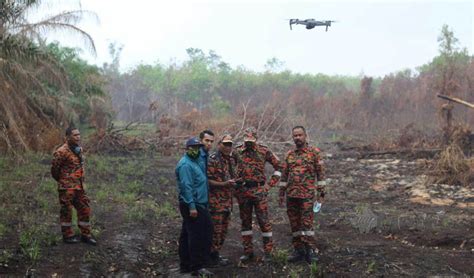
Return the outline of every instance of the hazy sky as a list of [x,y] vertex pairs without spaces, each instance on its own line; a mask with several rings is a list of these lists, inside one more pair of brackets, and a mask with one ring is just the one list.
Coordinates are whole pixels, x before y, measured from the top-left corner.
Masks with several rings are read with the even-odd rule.
[[[454,32],[462,47],[466,47],[472,56],[474,52],[474,1],[367,1],[363,2],[351,1],[265,1],[218,1],[176,0],[170,1],[136,0],[132,1],[112,0],[81,0],[82,8],[96,13],[101,21],[97,24],[86,20],[81,26],[94,37],[97,47],[97,57],[83,54],[88,60],[99,65],[110,60],[107,47],[110,42],[116,42],[124,46],[121,58],[122,71],[141,63],[153,63],[157,61],[167,64],[174,59],[179,63],[187,57],[185,49],[191,47],[201,49],[206,52],[213,50],[233,67],[240,65],[255,71],[262,71],[267,60],[273,56],[284,62],[286,68],[294,72],[351,75],[365,74],[378,76],[408,68],[414,68],[428,62],[439,53],[437,39],[443,24],[448,24]],[[288,18],[332,20],[338,20],[326,33],[324,27],[307,30],[302,25],[295,25],[291,32],[288,23]],[[61,42],[69,44],[76,43],[68,37]]]

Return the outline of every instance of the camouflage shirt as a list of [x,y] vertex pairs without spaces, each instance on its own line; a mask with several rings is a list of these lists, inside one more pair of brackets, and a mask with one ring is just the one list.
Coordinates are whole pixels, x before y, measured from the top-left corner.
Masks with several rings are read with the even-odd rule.
[[[211,180],[219,182],[224,182],[228,180],[232,179],[236,177],[237,165],[237,160],[235,156],[225,157],[218,151],[218,152],[211,154],[208,161],[207,172],[208,180]],[[209,183],[209,208],[211,212],[219,212],[230,211],[232,204],[232,191],[233,189],[231,185],[225,186],[216,186]]]
[[83,189],[84,165],[84,159],[82,154],[77,155],[72,151],[67,143],[65,143],[56,150],[53,155],[51,170],[52,177],[58,182],[58,189]]
[[316,181],[324,181],[324,169],[321,157],[321,152],[318,148],[306,145],[304,148],[290,150],[287,154],[284,162],[282,174],[282,181],[287,181],[287,185],[282,189],[287,191],[287,196],[293,198],[313,198],[316,189],[323,191],[324,187],[316,185]]
[[[266,162],[270,163],[276,172],[280,170],[280,162],[277,156],[266,146],[257,143],[253,148],[248,148],[244,145],[240,145],[235,149],[239,160],[238,167],[238,175],[247,185],[251,182],[257,183],[262,185],[266,183],[265,166]],[[259,197],[265,190],[263,186],[256,186],[250,187],[243,185],[238,187],[238,194],[241,194],[245,197]]]

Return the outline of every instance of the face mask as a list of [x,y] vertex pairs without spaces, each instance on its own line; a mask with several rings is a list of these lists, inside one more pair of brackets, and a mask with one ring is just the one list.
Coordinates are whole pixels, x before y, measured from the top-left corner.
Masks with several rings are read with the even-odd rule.
[[191,149],[193,148],[189,149],[186,151],[187,155],[193,159],[194,159],[198,158],[199,154],[199,149]]
[[75,146],[71,148],[73,152],[77,155],[80,155],[81,151],[82,150],[80,146]]

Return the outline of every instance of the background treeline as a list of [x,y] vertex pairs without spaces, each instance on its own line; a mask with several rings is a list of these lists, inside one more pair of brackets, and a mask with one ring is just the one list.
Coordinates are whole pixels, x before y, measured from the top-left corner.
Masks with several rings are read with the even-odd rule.
[[[227,128],[236,131],[243,125],[255,125],[268,138],[280,133],[288,136],[288,128],[295,124],[305,124],[310,130],[353,131],[390,136],[409,129],[422,134],[435,134],[444,124],[441,106],[444,102],[435,96],[439,94],[452,95],[474,103],[474,61],[466,49],[460,49],[453,33],[447,26],[443,26],[439,39],[439,55],[428,63],[419,67],[415,71],[407,70],[387,75],[381,78],[300,74],[281,69],[283,63],[274,57],[267,62],[265,72],[253,72],[241,67],[232,68],[214,52],[191,48],[187,49],[188,59],[182,63],[164,64],[157,62],[153,64],[142,64],[121,75],[116,69],[110,79],[109,89],[117,119],[124,121],[145,121],[159,124],[161,118],[171,118],[162,122],[172,126],[172,130],[190,133],[210,125],[217,129]],[[474,124],[474,113],[463,107],[455,106],[454,119],[469,125]],[[116,68],[119,64],[120,48],[111,45]]]

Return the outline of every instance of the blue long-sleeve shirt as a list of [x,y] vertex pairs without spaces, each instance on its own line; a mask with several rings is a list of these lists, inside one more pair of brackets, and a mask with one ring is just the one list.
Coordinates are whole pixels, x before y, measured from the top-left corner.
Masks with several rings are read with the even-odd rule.
[[195,209],[197,205],[207,209],[208,205],[208,194],[207,175],[205,175],[199,164],[199,158],[195,160],[191,159],[186,153],[180,160],[177,165],[175,172],[176,174],[179,192],[179,201],[187,204],[190,209]]
[[207,174],[208,156],[209,156],[207,151],[202,147],[200,149],[200,154],[198,159],[198,163],[201,168],[205,174],[206,172]]

